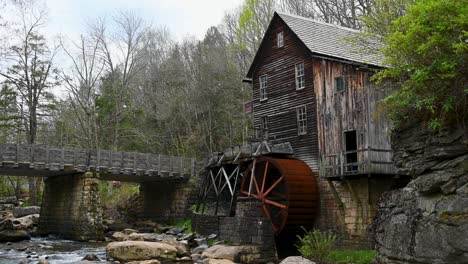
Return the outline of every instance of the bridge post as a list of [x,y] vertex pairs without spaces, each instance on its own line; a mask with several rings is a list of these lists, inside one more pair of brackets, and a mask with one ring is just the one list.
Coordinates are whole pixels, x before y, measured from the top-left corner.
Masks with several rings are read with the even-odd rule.
[[193,197],[192,181],[187,181],[179,182],[173,181],[171,182],[144,182],[140,184],[140,200],[142,203],[143,217],[158,222],[165,223],[183,220],[188,217],[187,212],[191,204],[194,204]]
[[102,212],[100,204],[99,185],[99,174],[92,172],[87,172],[70,175],[56,176],[46,178],[42,202],[41,211],[38,228],[38,233],[41,235],[55,234],[65,238],[82,241],[103,239],[102,216]]

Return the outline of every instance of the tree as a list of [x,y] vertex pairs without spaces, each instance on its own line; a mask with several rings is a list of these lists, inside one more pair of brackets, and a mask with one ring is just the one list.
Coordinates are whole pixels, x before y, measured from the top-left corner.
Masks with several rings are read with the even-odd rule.
[[382,51],[386,57],[386,62],[389,67],[376,74],[376,79],[382,81],[389,80],[400,83],[401,88],[386,98],[384,106],[396,123],[400,123],[415,117],[428,122],[429,126],[433,128],[439,128],[446,122],[456,122],[464,124],[467,119],[467,113],[468,89],[467,85],[468,71],[467,63],[468,59],[468,19],[468,0],[455,1],[445,0],[416,0],[405,15],[398,18],[393,22],[388,35],[384,38],[385,44]]
[[[53,65],[53,60],[56,54],[57,48],[51,51],[47,45],[45,38],[39,31],[44,22],[45,14],[44,10],[35,10],[33,3],[19,1],[15,3],[21,19],[20,27],[16,31],[17,35],[15,44],[10,46],[5,57],[8,68],[0,73],[5,79],[5,84],[14,88],[18,95],[21,106],[21,116],[26,132],[26,141],[31,144],[35,144],[38,132],[38,122],[42,115],[46,114],[47,108],[51,107],[50,103],[53,99],[53,94],[48,90],[56,85],[56,81],[52,76],[57,72]],[[37,204],[37,195],[36,180],[32,178],[29,180],[31,204]]]

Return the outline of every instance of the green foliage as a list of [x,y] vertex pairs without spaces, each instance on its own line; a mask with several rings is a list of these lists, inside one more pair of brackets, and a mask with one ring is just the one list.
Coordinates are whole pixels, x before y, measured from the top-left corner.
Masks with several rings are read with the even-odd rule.
[[175,226],[180,227],[186,227],[186,228],[183,233],[186,234],[192,233],[191,224],[191,220],[189,219],[185,219],[187,220],[182,220],[175,223]]
[[370,264],[372,263],[374,258],[375,258],[376,252],[375,250],[358,250],[354,251],[350,250],[342,250],[344,251],[336,250],[338,251],[333,251],[328,255],[326,259],[338,263],[349,264],[347,263],[360,264]]
[[115,182],[100,181],[99,185],[99,189],[101,196],[101,203],[109,207],[115,208],[119,205],[123,205],[133,196],[139,193],[139,184]]
[[299,241],[296,246],[303,257],[311,260],[318,261],[324,261],[334,248],[338,236],[331,231],[321,231],[317,229],[307,231],[303,237],[298,237]]
[[388,81],[399,83],[401,87],[384,100],[385,109],[396,123],[403,122],[407,119],[417,117],[428,122],[428,127],[439,128],[446,121],[461,121],[467,117],[466,102],[467,98],[466,87],[468,72],[467,64],[468,56],[468,0],[455,1],[447,0],[416,0],[406,14],[396,19],[393,23],[389,34],[385,39],[385,45],[382,50],[389,67],[376,74],[375,79],[381,82]]

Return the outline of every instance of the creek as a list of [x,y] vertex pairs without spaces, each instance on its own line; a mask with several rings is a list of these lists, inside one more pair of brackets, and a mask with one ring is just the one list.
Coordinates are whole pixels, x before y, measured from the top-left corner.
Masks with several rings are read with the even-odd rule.
[[46,259],[50,264],[73,263],[78,263],[88,254],[93,254],[103,261],[94,263],[105,263],[106,257],[105,247],[107,243],[97,242],[93,243],[89,242],[80,242],[50,237],[45,238],[33,238],[30,240],[12,243],[0,243],[0,264],[36,263],[41,259]]

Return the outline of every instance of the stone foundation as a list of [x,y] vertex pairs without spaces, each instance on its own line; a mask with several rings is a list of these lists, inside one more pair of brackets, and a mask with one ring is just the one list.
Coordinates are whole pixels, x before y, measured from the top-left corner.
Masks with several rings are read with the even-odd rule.
[[99,185],[98,175],[90,172],[80,174],[49,177],[45,179],[45,185],[43,195],[42,204],[38,228],[38,233],[41,235],[55,234],[65,238],[82,241],[103,239],[102,218],[102,213],[100,204]]

